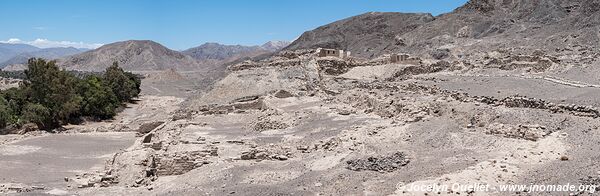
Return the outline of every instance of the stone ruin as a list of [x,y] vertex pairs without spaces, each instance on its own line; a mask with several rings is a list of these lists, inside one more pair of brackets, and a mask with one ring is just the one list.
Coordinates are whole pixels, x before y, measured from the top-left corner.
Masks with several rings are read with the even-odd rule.
[[392,54],[390,57],[390,61],[391,63],[408,64],[415,65],[419,65],[423,62],[422,61],[420,58],[416,57],[410,57],[410,55],[400,53],[402,54]]
[[332,49],[325,49],[319,48],[318,51],[318,57],[332,57],[345,58],[350,57],[351,53],[348,51]]
[[488,57],[486,65],[488,67],[494,67],[503,70],[528,69],[534,72],[540,72],[544,71],[548,69],[554,65],[561,62],[555,57],[537,53],[532,54],[534,55],[515,55],[507,56],[503,58],[490,58]]
[[160,156],[156,156],[156,167],[151,169],[156,169],[156,175],[160,176],[181,175],[186,173],[192,170],[200,167],[206,164],[211,163],[204,157],[211,156],[217,156],[217,148],[213,148],[199,151],[194,151],[186,152],[171,154],[167,154]]
[[200,106],[199,112],[203,114],[225,114],[234,112],[239,111],[256,109],[260,110],[266,108],[264,102],[263,97],[259,96],[245,96],[232,101],[228,104],[222,105],[208,105]]

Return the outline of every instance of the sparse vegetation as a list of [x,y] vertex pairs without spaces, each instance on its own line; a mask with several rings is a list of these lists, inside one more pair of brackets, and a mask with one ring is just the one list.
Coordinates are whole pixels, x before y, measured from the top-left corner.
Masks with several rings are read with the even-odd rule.
[[117,108],[126,102],[131,102],[140,92],[141,81],[134,74],[123,71],[116,63],[109,67],[103,75],[95,75],[91,74],[81,78],[70,72],[59,69],[55,62],[33,58],[28,61],[28,70],[24,72],[24,83],[18,88],[8,89],[0,92],[0,128],[4,128],[9,125],[19,126],[25,123],[34,123],[41,129],[49,130],[67,123],[76,122],[84,116],[92,117],[98,119],[107,119],[115,116]]

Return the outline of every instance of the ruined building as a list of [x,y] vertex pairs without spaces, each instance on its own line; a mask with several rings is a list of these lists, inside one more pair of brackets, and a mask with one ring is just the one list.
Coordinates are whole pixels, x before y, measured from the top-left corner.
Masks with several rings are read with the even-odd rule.
[[407,54],[392,54],[390,57],[391,63],[410,64],[414,65],[418,65],[421,64],[421,59],[417,57],[411,57]]
[[344,52],[344,50],[328,49],[321,49],[320,47],[318,56],[321,57],[334,57],[345,58],[350,56],[350,52],[348,51]]
[[409,55],[405,54],[392,54],[391,57],[391,61],[392,63],[396,63],[405,61],[409,59]]

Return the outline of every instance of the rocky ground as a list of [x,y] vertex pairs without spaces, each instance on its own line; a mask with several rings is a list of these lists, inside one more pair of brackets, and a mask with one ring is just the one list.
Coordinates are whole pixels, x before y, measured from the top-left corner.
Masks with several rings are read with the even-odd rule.
[[[467,185],[487,185],[494,188],[514,184],[572,184],[596,185],[600,178],[599,155],[595,151],[600,148],[600,113],[596,99],[600,92],[594,80],[574,80],[567,74],[568,66],[541,54],[504,59],[488,63],[458,61],[450,62],[424,59],[419,63],[391,63],[386,56],[373,59],[317,57],[314,50],[283,52],[274,57],[259,61],[249,61],[230,66],[228,74],[198,96],[155,96],[149,91],[113,121],[67,126],[68,134],[115,132],[134,132],[138,137],[129,148],[114,151],[114,155],[105,157],[107,161],[103,168],[66,176],[67,186],[55,189],[48,184],[41,188],[25,182],[22,189],[0,187],[0,191],[9,192],[25,191],[87,195],[125,195],[140,194],[163,195],[461,195],[543,195],[590,194],[598,189],[562,192],[538,192],[490,190],[482,191]],[[12,145],[48,137],[44,134],[40,136],[1,136],[12,140],[3,144],[4,151]],[[434,185],[451,187],[456,184],[466,186],[448,190],[412,191],[414,187]]]

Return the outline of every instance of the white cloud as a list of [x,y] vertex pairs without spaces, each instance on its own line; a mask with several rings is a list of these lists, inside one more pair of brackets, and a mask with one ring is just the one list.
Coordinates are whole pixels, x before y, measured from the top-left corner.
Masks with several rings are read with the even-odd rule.
[[23,42],[19,39],[15,38],[10,38],[9,40],[5,41],[0,41],[3,43],[16,44],[21,43]]
[[0,41],[0,43],[19,44],[27,44],[35,46],[41,48],[64,47],[70,47],[81,48],[94,49],[99,47],[103,45],[104,44],[92,43],[77,42],[67,41],[53,41],[51,40],[38,38],[38,39],[31,41],[24,41],[17,38],[11,38],[5,41]]

